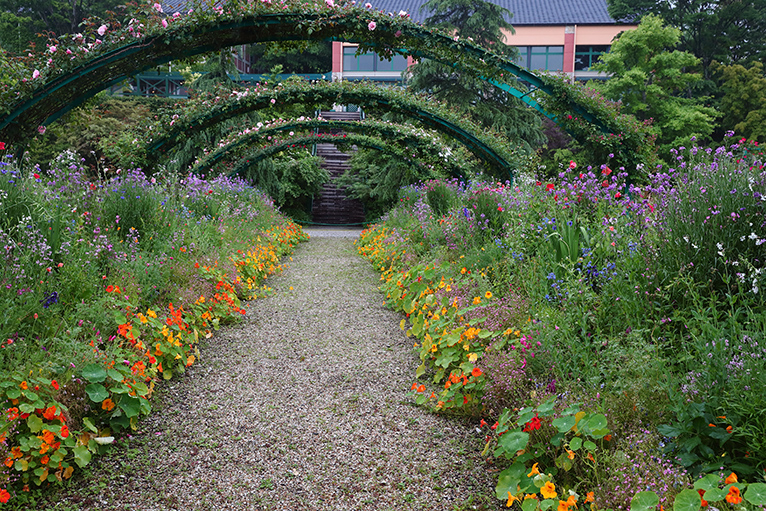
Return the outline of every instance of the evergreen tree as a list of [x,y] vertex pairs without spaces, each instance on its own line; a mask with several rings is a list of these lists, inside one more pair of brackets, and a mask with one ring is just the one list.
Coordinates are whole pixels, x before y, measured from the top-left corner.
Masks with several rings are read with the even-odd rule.
[[[471,114],[476,120],[505,134],[511,140],[521,142],[530,152],[545,143],[541,122],[538,115],[513,96],[475,77],[467,76],[447,65],[430,60],[426,60],[413,67],[409,87],[416,91],[427,91],[435,97]],[[516,48],[505,44],[503,30],[514,32],[510,22],[512,15],[507,9],[483,0],[430,0],[421,9],[431,13],[425,24],[454,32],[457,37],[469,39],[497,53],[513,58],[519,54]]]
[[723,130],[733,130],[738,135],[761,142],[766,141],[766,78],[762,62],[755,62],[748,68],[740,64],[734,64],[726,66],[714,63],[712,67],[714,72],[719,73],[721,78],[720,92],[722,93],[720,104],[722,115],[721,126]]

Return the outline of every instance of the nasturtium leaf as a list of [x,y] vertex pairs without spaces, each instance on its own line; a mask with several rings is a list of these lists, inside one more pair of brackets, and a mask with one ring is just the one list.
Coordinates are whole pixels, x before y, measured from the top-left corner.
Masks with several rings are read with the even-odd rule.
[[655,511],[659,503],[659,497],[654,491],[642,491],[635,494],[631,500],[630,511]]
[[546,511],[551,508],[554,504],[554,500],[552,499],[546,499],[541,502],[540,507],[542,511]]
[[751,483],[748,487],[743,497],[750,503],[757,506],[762,506],[766,505],[766,483]]
[[77,465],[82,468],[88,465],[91,459],[91,453],[87,447],[88,446],[78,446],[73,449],[73,451]]
[[705,495],[705,499],[709,502],[715,502],[723,500],[728,492],[728,490],[724,491],[716,487],[706,490]]
[[597,447],[596,444],[591,441],[587,440],[583,443],[583,444],[586,450],[591,451],[591,452],[596,450]]
[[21,396],[21,392],[20,389],[11,389],[6,392],[7,399],[17,399]]
[[607,418],[602,414],[594,414],[589,417],[587,421],[588,427],[591,431],[595,431],[601,429],[606,428],[607,424]]
[[35,406],[29,403],[20,403],[19,408],[20,412],[25,413],[32,413],[36,409]]
[[95,433],[99,432],[89,417],[86,417],[82,419],[83,425],[89,430]]
[[40,432],[43,426],[43,420],[35,414],[31,414],[27,419],[27,425],[29,428],[30,432],[35,433]]
[[575,425],[576,419],[572,414],[568,416],[563,416],[553,420],[552,425],[557,428],[559,432],[564,433],[568,432]]
[[699,493],[693,489],[685,489],[676,495],[674,502],[673,509],[675,511],[698,511],[701,507],[701,498]]
[[530,499],[532,498],[523,500],[522,505],[522,511],[535,511],[539,502],[535,499]]
[[163,377],[165,380],[169,380],[173,377],[173,373],[171,370],[167,369],[166,368],[163,372]]
[[104,368],[100,364],[95,363],[87,365],[83,368],[82,372],[82,376],[89,381],[93,383],[98,383],[103,382],[106,378],[107,374]]
[[416,370],[416,378],[418,378],[423,375],[426,371],[425,365],[423,362]]
[[118,325],[122,325],[127,323],[127,318],[124,314],[119,312],[115,312],[113,317],[115,321]]
[[38,400],[39,398],[38,394],[32,391],[28,390],[23,392],[25,396],[28,400],[33,402]]
[[498,443],[499,447],[503,448],[506,452],[512,454],[518,451],[526,448],[529,438],[529,434],[521,431],[509,431],[500,437]]
[[133,417],[138,415],[140,411],[140,399],[130,396],[124,395],[120,399],[118,405],[125,413],[128,418]]
[[537,411],[540,416],[546,416],[551,414],[554,410],[555,405],[556,401],[556,396],[552,397],[545,402],[537,407]]
[[86,386],[85,390],[89,397],[94,403],[101,404],[104,400],[108,398],[110,394],[104,386],[98,383],[93,383]]
[[498,483],[496,486],[496,492],[497,498],[503,500],[507,499],[508,492],[515,494],[518,486],[525,471],[525,467],[523,463],[516,462],[510,467],[502,471],[499,476]]
[[583,443],[582,438],[578,437],[573,437],[569,444],[571,450],[575,451],[579,450],[582,446]]
[[117,382],[121,382],[123,380],[124,376],[121,372],[113,368],[111,368],[106,370],[109,377]]
[[704,477],[695,481],[694,486],[693,484],[694,489],[701,489],[707,491],[718,487],[720,478],[717,474],[709,474]]

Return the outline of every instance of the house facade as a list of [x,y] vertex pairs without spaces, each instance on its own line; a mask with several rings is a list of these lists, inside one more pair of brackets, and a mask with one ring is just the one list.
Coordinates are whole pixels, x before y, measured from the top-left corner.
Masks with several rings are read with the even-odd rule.
[[[515,31],[505,33],[505,43],[518,47],[520,54],[517,64],[533,70],[539,70],[565,74],[572,80],[586,80],[604,78],[590,69],[601,54],[609,51],[613,38],[623,31],[636,28],[635,24],[621,23],[608,16],[606,0],[489,0],[494,3],[509,10],[513,15],[510,20]],[[364,79],[383,82],[402,82],[402,74],[414,60],[397,55],[390,61],[382,60],[373,52],[356,56],[357,44],[333,41],[333,56],[332,75],[334,80],[357,80]],[[408,12],[414,21],[423,22],[429,15],[420,9],[428,0],[370,0],[373,9],[391,13]]]

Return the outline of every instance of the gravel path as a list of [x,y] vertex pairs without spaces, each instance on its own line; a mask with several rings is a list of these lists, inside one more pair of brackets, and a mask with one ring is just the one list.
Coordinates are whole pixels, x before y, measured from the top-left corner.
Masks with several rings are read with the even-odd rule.
[[223,328],[202,351],[202,360],[182,378],[163,385],[154,413],[140,424],[140,432],[113,454],[95,463],[87,483],[70,485],[53,509],[210,510],[446,510],[498,508],[492,501],[494,479],[478,455],[482,441],[466,422],[438,417],[414,406],[406,394],[419,361],[412,351],[412,343],[399,328],[400,316],[383,308],[377,276],[357,254],[352,242],[359,230],[307,229],[313,239],[300,245],[285,273],[268,281],[277,294],[248,304],[247,320],[241,325]]

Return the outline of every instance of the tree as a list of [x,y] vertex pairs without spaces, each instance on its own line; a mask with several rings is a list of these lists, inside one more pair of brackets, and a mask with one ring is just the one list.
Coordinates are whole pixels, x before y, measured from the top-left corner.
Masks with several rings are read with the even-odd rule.
[[662,17],[666,23],[681,30],[677,48],[689,52],[700,59],[705,80],[711,79],[710,67],[714,60],[726,64],[740,62],[764,61],[766,57],[766,0],[607,0],[609,13],[614,19],[638,21],[645,16],[652,14]]
[[701,74],[690,72],[699,65],[699,60],[689,52],[674,50],[680,37],[680,29],[664,26],[662,19],[651,13],[643,18],[637,29],[625,32],[614,42],[609,53],[602,55],[598,63],[591,68],[610,75],[610,79],[592,86],[602,92],[607,99],[622,102],[623,112],[634,115],[641,120],[651,120],[658,136],[657,141],[661,156],[673,147],[687,142],[691,136],[706,137],[712,133],[717,113],[713,108],[704,105],[701,98],[690,97],[689,91],[702,80]]
[[748,68],[738,63],[726,66],[717,63],[713,64],[712,69],[721,76],[720,92],[722,93],[720,104],[723,115],[721,122],[722,129],[735,131],[738,135],[761,142],[766,141],[766,76],[761,62],[755,62]]
[[[505,133],[509,139],[522,142],[529,151],[545,143],[540,117],[516,98],[477,78],[464,75],[449,66],[433,61],[427,60],[419,63],[411,69],[412,74],[408,86],[415,91],[427,91],[435,97],[467,112],[484,125]],[[454,32],[456,37],[467,38],[497,53],[513,58],[519,54],[516,48],[505,44],[503,30],[514,31],[508,20],[513,16],[508,10],[483,0],[429,0],[421,9],[432,13],[425,24]]]
[[252,63],[253,73],[265,74],[277,65],[281,65],[284,73],[313,74],[326,73],[332,69],[332,46],[330,41],[320,41],[302,42],[279,42],[255,44],[249,47],[246,55]]
[[[0,46],[16,53],[24,51],[33,40],[44,33],[48,33],[54,36],[59,36],[78,32],[79,26],[84,19],[95,16],[104,18],[108,17],[108,12],[125,3],[117,0],[0,0]],[[38,43],[48,39],[44,35]]]

